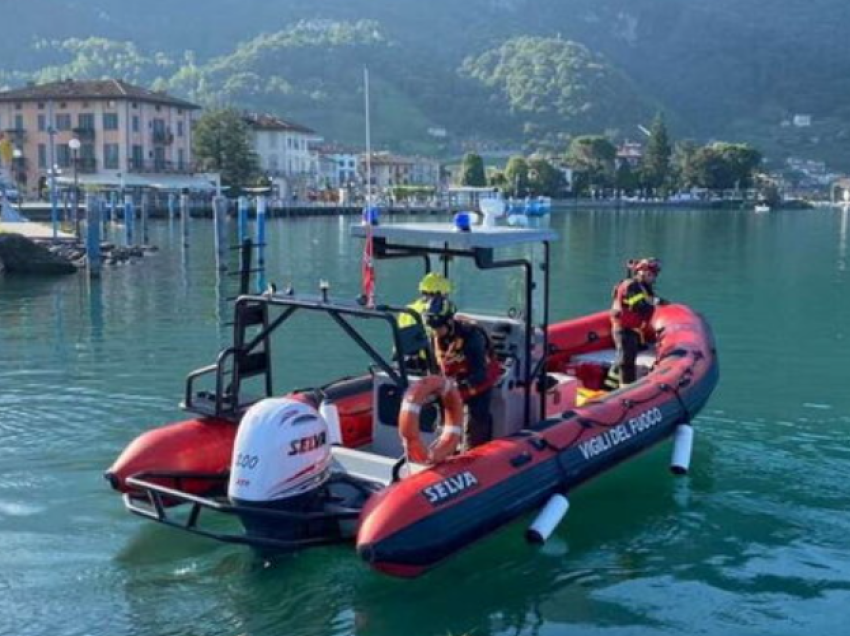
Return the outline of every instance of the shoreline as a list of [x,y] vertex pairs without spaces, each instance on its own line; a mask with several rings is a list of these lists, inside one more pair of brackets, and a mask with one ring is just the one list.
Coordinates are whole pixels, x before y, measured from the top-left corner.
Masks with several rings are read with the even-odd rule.
[[[609,199],[556,199],[552,200],[552,211],[568,211],[572,209],[606,209],[611,210],[634,209],[676,209],[731,210],[738,209],[751,210],[757,204],[753,201],[731,200],[709,201],[633,201]],[[269,207],[267,213],[269,218],[310,217],[321,216],[359,216],[362,211],[362,206],[314,204],[310,205],[275,207]],[[465,208],[406,205],[384,208],[384,213],[390,215],[404,214],[419,215],[444,215],[459,211]],[[51,219],[51,208],[49,203],[26,204],[21,211],[30,221],[50,223]],[[801,200],[785,201],[772,209],[777,210],[800,209],[815,208],[811,203]],[[212,218],[212,208],[194,205],[189,216],[196,218]],[[157,207],[150,210],[149,217],[153,219],[169,218],[168,208]],[[64,219],[67,211],[60,208],[60,218]],[[235,207],[231,206],[230,214],[235,214]],[[141,213],[136,206],[136,217]],[[174,217],[179,218],[179,211]]]

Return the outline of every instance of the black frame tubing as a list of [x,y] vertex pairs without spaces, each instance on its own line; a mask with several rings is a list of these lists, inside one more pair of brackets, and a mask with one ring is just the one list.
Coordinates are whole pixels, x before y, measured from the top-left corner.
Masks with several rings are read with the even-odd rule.
[[[444,257],[458,256],[473,259],[477,268],[483,270],[522,267],[525,272],[525,329],[524,408],[525,427],[530,426],[531,391],[536,377],[541,384],[541,389],[545,384],[545,364],[548,354],[549,295],[550,253],[550,241],[542,241],[544,248],[544,301],[542,330],[543,334],[543,348],[541,360],[533,371],[531,366],[533,343],[533,292],[534,288],[533,263],[527,259],[493,260],[493,248],[473,248],[466,250],[449,248],[445,242],[441,248],[430,248],[389,243],[385,237],[375,237],[374,242],[374,255],[377,260],[408,258],[422,256],[430,263],[429,256],[433,254]],[[546,418],[545,391],[541,390],[540,405],[541,420]],[[444,274],[449,275],[449,258],[444,258]]]

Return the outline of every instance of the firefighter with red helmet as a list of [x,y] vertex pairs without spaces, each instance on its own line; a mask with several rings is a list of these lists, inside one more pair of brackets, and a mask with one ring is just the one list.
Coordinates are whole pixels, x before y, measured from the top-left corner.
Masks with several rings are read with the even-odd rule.
[[658,259],[650,257],[637,260],[631,260],[626,264],[631,276],[622,281],[614,288],[611,312],[612,334],[617,352],[617,357],[605,381],[605,387],[612,390],[634,382],[636,378],[636,360],[638,352],[643,344],[643,331],[653,316],[655,306],[664,302],[656,296],[653,287],[662,266]]
[[500,375],[500,365],[492,350],[488,336],[482,327],[469,321],[455,319],[456,306],[443,295],[431,297],[423,315],[426,325],[430,328],[435,355],[442,373],[454,379],[458,385],[461,396],[467,406],[466,443],[469,449],[492,440],[492,416],[490,412],[490,401],[492,390]]

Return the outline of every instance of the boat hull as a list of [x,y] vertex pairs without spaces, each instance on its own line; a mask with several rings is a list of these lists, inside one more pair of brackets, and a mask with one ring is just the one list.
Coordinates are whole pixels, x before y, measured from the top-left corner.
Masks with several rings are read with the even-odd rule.
[[[702,408],[718,381],[718,370],[712,335],[703,320],[688,308],[677,305],[659,309],[653,327],[662,334],[657,344],[659,361],[652,373],[636,383],[564,413],[554,415],[510,437],[498,439],[447,462],[399,482],[373,497],[363,509],[357,543],[358,552],[371,566],[384,573],[404,577],[417,576],[463,548],[515,518],[544,504],[555,492],[567,492],[672,435],[679,424],[686,423]],[[569,326],[559,326],[565,335]]]
[[[683,305],[659,306],[646,336],[658,334],[656,342],[657,363],[649,374],[632,384],[564,412],[548,413],[546,418],[512,436],[502,437],[393,484],[368,498],[359,517],[356,540],[358,553],[375,569],[391,575],[413,578],[519,516],[542,506],[554,493],[565,493],[671,436],[679,425],[690,422],[708,399],[718,380],[718,365],[712,333],[701,317]],[[224,474],[229,470],[237,426],[228,421],[205,418],[172,424],[143,434],[126,449],[105,475],[118,491],[134,494],[126,479],[138,474],[181,473],[179,480],[163,478],[150,480],[195,496],[209,494],[211,480],[191,479],[190,474]],[[570,371],[572,356],[613,347],[607,311],[550,326],[548,334],[553,351],[546,368],[552,372]],[[342,381],[324,389],[325,399],[332,399],[339,409],[344,446],[355,448],[371,441],[373,385],[370,377]],[[314,399],[307,393],[294,396],[300,399]]]

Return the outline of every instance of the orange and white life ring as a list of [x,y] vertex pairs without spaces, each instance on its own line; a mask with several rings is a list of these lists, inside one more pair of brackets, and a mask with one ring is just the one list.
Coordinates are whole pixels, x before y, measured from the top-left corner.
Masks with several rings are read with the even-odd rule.
[[[403,397],[399,422],[399,429],[409,461],[435,464],[443,462],[456,451],[462,437],[464,416],[462,399],[455,383],[449,378],[438,375],[429,375],[409,387]],[[444,408],[445,420],[440,437],[430,449],[426,448],[421,439],[419,421],[422,407],[434,397],[440,397]]]

